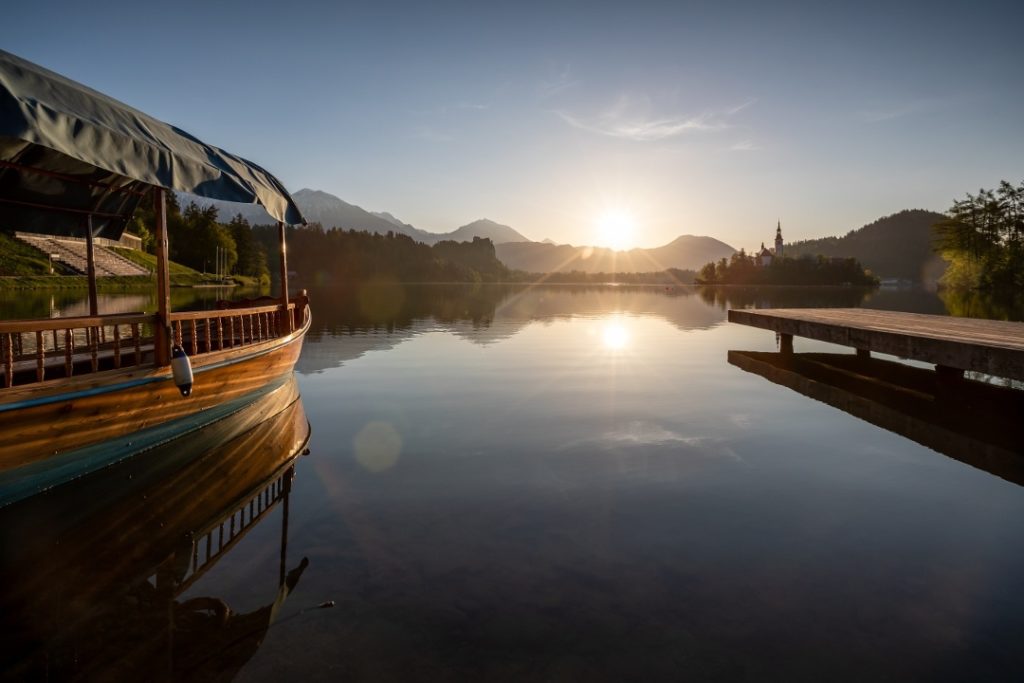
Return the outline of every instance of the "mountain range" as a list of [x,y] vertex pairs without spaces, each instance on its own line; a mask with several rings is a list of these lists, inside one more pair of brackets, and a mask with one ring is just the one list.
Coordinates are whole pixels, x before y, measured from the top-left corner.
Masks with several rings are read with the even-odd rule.
[[682,235],[666,245],[657,248],[620,251],[597,247],[582,247],[570,245],[558,245],[542,242],[512,242],[496,244],[496,255],[508,268],[530,272],[559,272],[580,271],[588,273],[639,272],[661,271],[670,268],[697,270],[706,263],[731,256],[736,250],[728,244],[707,236]]
[[[729,257],[736,251],[730,245],[708,236],[683,235],[659,248],[616,251],[605,248],[557,244],[548,239],[536,243],[512,228],[488,219],[480,219],[447,233],[433,233],[404,222],[387,212],[371,212],[323,191],[302,189],[292,195],[309,222],[318,222],[325,227],[381,233],[394,232],[430,245],[447,240],[466,242],[478,237],[490,239],[494,244],[497,258],[509,268],[534,273],[580,271],[589,273],[608,272],[651,272],[673,268],[698,270],[706,263]],[[943,214],[919,209],[901,211],[839,236],[800,241],[784,245],[786,256],[817,255],[857,258],[866,267],[883,278],[897,278],[927,283],[935,282],[945,269],[945,263],[933,252],[934,224],[946,218]],[[202,206],[217,206],[222,221],[241,213],[252,225],[272,223],[270,217],[257,205],[227,203],[181,194],[178,201],[183,205],[193,201]]]
[[[490,238],[495,244],[510,241],[529,242],[528,238],[508,226],[486,219],[477,220],[448,233],[433,233],[403,222],[389,212],[372,212],[348,203],[329,193],[317,190],[301,189],[291,195],[309,223],[318,223],[327,229],[336,228],[371,232],[383,234],[389,232],[406,235],[417,241],[430,245],[446,240],[459,241],[472,241],[473,237]],[[201,206],[216,206],[221,219],[226,221],[240,213],[252,225],[273,223],[271,217],[258,205],[232,203],[187,195],[179,195],[179,202],[183,205],[193,201]]]
[[[649,272],[675,268],[697,270],[706,262],[730,256],[736,249],[712,237],[684,235],[666,245],[652,249],[617,251],[605,248],[554,244],[550,239],[535,243],[509,226],[487,219],[477,220],[447,233],[431,233],[404,222],[387,212],[372,212],[348,203],[329,193],[317,190],[301,189],[291,195],[308,221],[318,223],[325,227],[381,233],[393,232],[430,245],[447,240],[462,242],[472,241],[476,237],[490,239],[495,245],[497,258],[511,269],[532,272]],[[239,214],[254,225],[273,223],[261,206],[225,202],[187,195],[179,195],[179,201],[183,206],[193,202],[201,206],[216,206],[221,220],[226,221]]]
[[802,255],[857,258],[861,264],[883,278],[897,278],[928,284],[936,282],[947,265],[934,251],[935,232],[934,225],[947,217],[943,214],[921,209],[911,209],[886,216],[840,237],[829,237],[800,241],[785,245],[785,256],[797,257]]

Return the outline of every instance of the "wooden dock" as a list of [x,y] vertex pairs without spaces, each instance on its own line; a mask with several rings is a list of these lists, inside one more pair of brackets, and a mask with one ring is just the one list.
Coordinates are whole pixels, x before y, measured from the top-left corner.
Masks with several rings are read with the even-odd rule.
[[864,309],[794,309],[728,310],[728,321],[774,331],[781,336],[780,346],[783,352],[792,352],[792,337],[797,336],[855,348],[863,356],[876,352],[934,364],[941,372],[955,374],[972,371],[1005,378],[1024,380],[1024,323],[987,320]]

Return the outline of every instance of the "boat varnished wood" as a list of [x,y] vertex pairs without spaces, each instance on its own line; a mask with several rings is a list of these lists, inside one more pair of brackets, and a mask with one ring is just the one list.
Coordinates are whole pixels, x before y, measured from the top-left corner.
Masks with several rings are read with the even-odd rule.
[[284,337],[200,355],[193,358],[194,384],[192,396],[183,398],[175,385],[169,367],[136,367],[106,371],[6,389],[0,402],[0,474],[42,462],[58,460],[57,456],[91,445],[129,436],[138,431],[184,419],[202,420],[203,414],[215,408],[255,393],[291,372],[298,357],[309,320],[306,315],[305,326]]

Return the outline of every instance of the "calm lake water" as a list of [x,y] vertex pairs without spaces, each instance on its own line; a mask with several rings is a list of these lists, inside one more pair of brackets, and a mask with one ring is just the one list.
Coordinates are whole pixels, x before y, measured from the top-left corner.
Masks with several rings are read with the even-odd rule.
[[[381,285],[310,290],[314,322],[295,372],[312,433],[308,455],[297,460],[287,503],[274,507],[176,601],[215,597],[236,614],[255,614],[280,598],[281,568],[294,572],[288,598],[274,605],[272,625],[252,629],[243,649],[233,640],[177,677],[194,681],[236,674],[239,681],[320,680],[758,680],[1020,680],[1024,673],[1024,533],[1024,479],[1015,460],[992,454],[992,447],[951,436],[948,455],[729,362],[729,350],[775,352],[774,334],[725,322],[727,308],[746,306],[861,306],[946,314],[948,302],[921,291],[783,290]],[[154,678],[169,677],[167,626],[139,624],[121,651],[151,658]],[[797,338],[796,352],[850,352]],[[118,584],[131,597],[145,576]],[[999,449],[1021,453],[1024,443],[1003,441]],[[4,632],[44,627],[4,622]],[[117,586],[92,600],[109,605]],[[142,554],[148,541],[144,535],[130,542]],[[101,543],[112,531],[92,529]]]

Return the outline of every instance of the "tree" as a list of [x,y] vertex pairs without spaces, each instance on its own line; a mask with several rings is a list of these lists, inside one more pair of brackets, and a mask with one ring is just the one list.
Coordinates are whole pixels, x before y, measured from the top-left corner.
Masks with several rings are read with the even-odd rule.
[[242,275],[263,279],[269,277],[269,272],[266,254],[263,246],[254,238],[251,226],[241,214],[237,214],[230,222],[227,227],[235,243],[238,260],[234,271]]
[[229,230],[217,222],[217,209],[212,206],[202,208],[192,202],[181,215],[180,225],[173,225],[168,215],[170,238],[171,260],[205,272],[215,267],[219,247],[226,255],[225,263],[227,271],[231,273],[238,259],[236,244]]
[[849,258],[803,255],[798,258],[774,258],[770,264],[758,266],[754,258],[742,250],[733,254],[729,260],[723,259],[717,263],[708,263],[701,270],[700,282],[704,284],[771,285],[838,285],[875,286],[879,281],[855,259]]
[[716,266],[714,262],[709,262],[703,266],[699,272],[699,281],[702,283],[714,283],[716,280]]
[[968,194],[964,200],[955,200],[945,219],[936,225],[938,236],[936,247],[951,264],[942,280],[943,284],[955,287],[973,287],[992,290],[1015,291],[1024,285],[1024,181],[1017,188],[1003,180],[997,190],[980,189],[977,195]]

